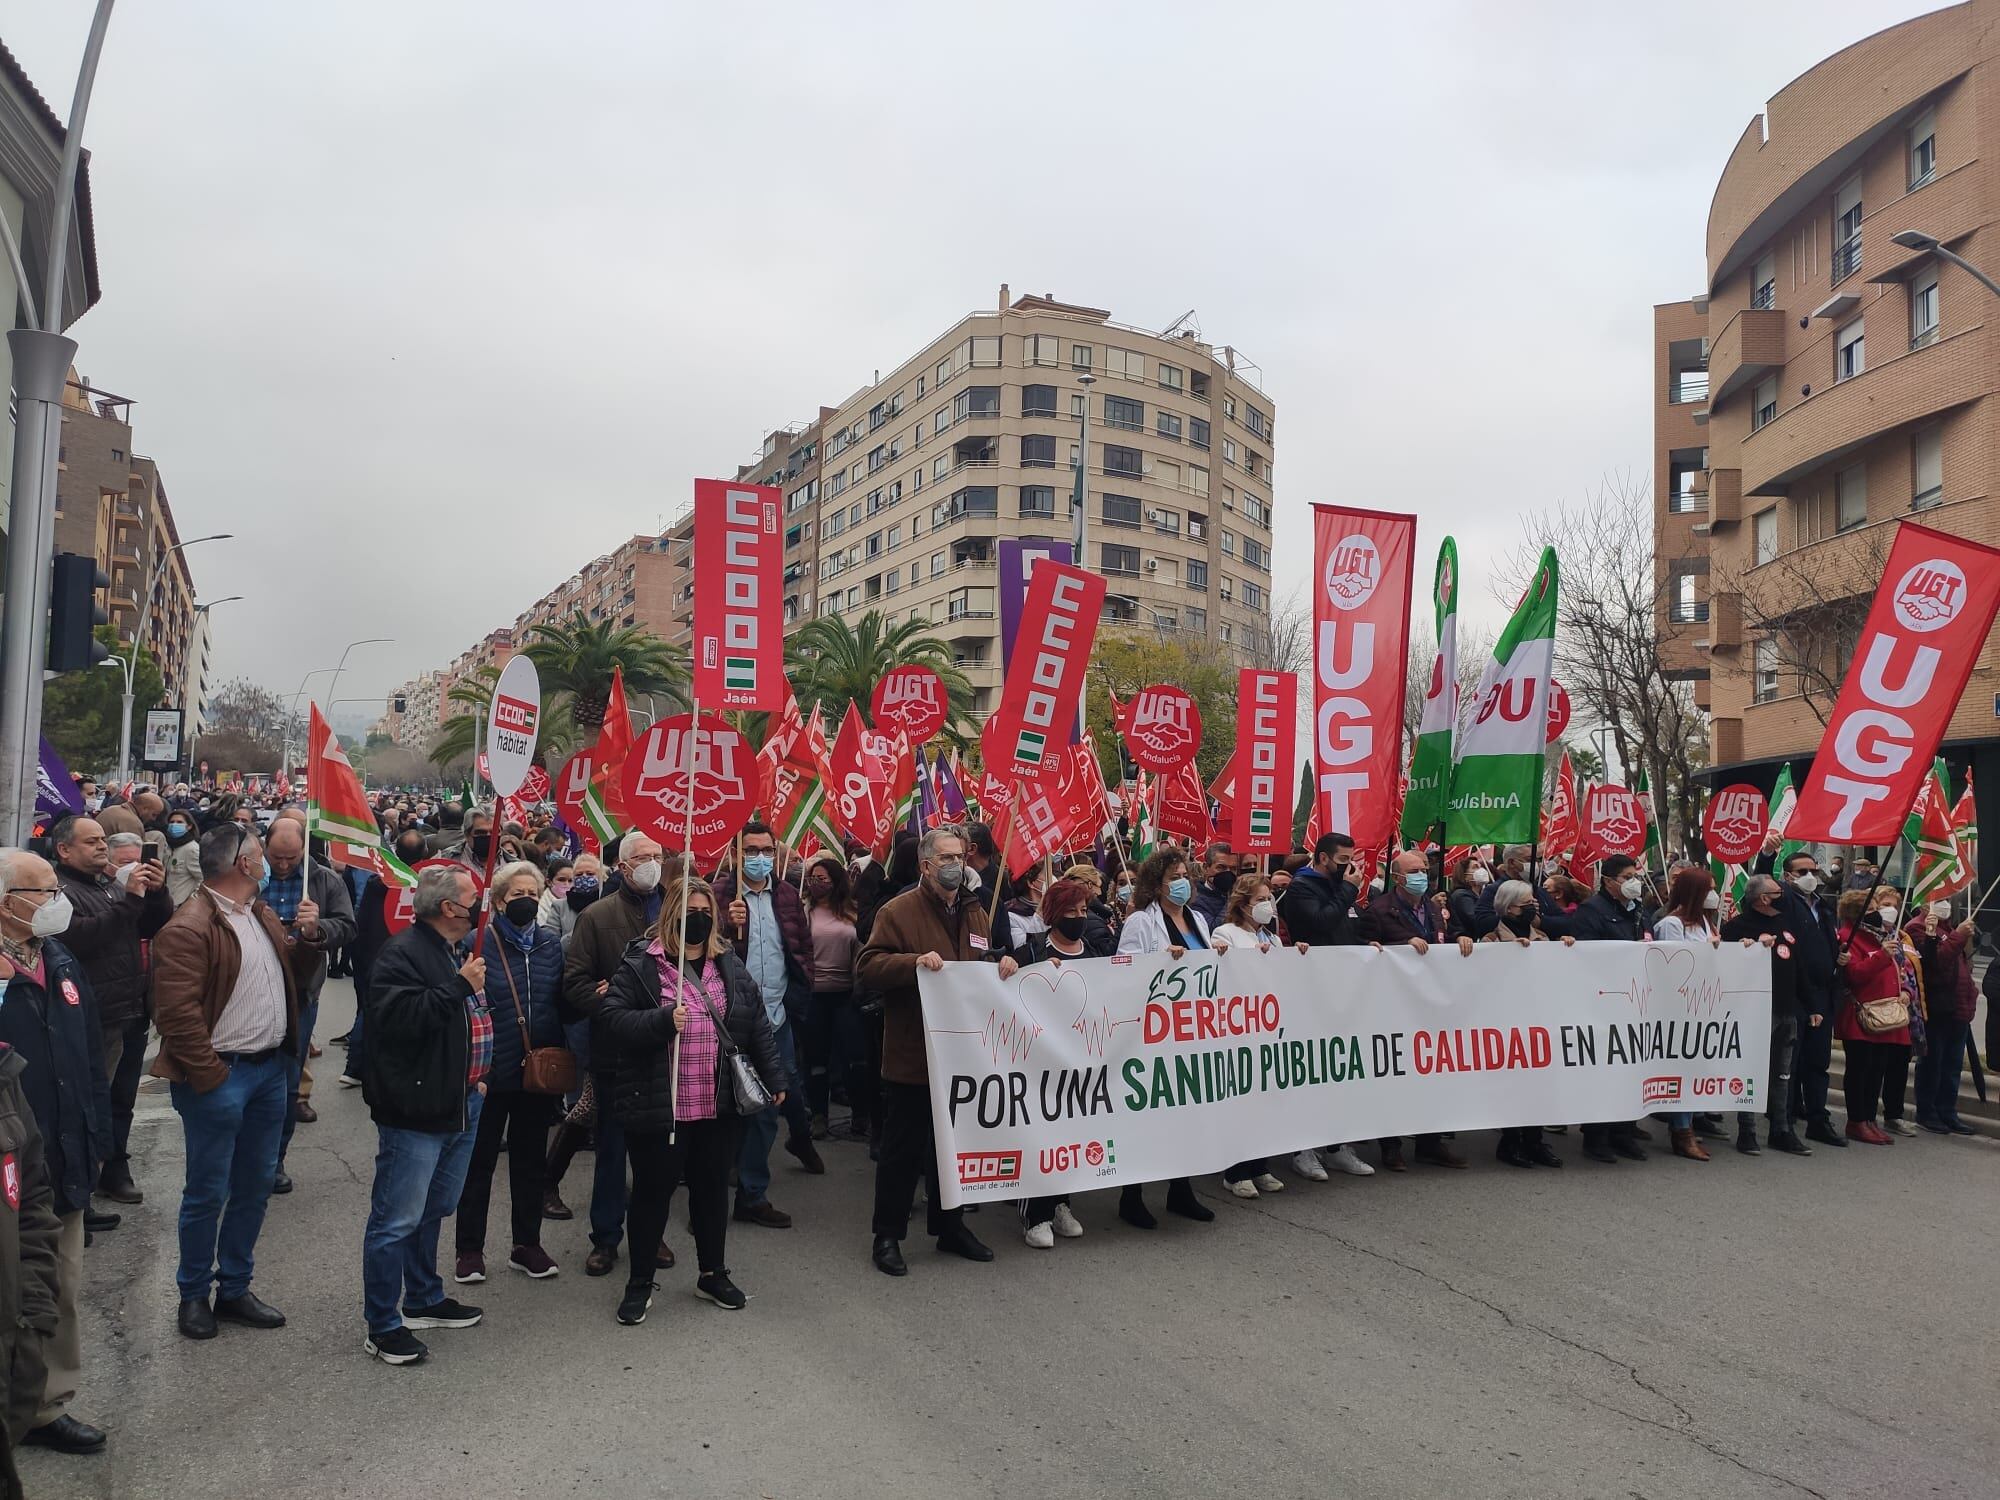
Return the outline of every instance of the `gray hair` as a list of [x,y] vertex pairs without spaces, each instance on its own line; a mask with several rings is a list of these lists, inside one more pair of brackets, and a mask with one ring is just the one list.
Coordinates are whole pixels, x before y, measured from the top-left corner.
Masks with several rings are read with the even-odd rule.
[[140,834],[124,832],[110,834],[107,839],[107,848],[116,849],[140,846],[144,845],[144,838]]
[[1782,891],[1781,883],[1771,874],[1752,874],[1746,885],[1744,898],[1745,904]]
[[1504,920],[1508,912],[1523,902],[1528,903],[1533,914],[1538,914],[1538,905],[1533,887],[1526,880],[1510,879],[1501,882],[1495,889],[1493,897],[1493,910]]
[[947,823],[927,830],[922,837],[919,847],[920,860],[934,860],[937,856],[939,842],[946,838],[955,838],[965,844],[967,836],[963,826]]
[[506,889],[512,881],[524,875],[533,879],[538,895],[546,884],[543,870],[531,860],[516,860],[503,865],[496,871],[489,889],[496,892]]
[[419,920],[427,920],[439,916],[445,901],[459,902],[459,878],[469,876],[470,872],[460,865],[429,867],[420,871],[413,899],[413,914]]
[[12,891],[16,865],[20,856],[28,851],[12,846],[0,847],[0,897]]
[[228,873],[246,849],[254,844],[261,850],[261,834],[254,826],[231,823],[219,826],[202,836],[199,847],[201,873],[205,880],[220,878]]
[[1529,845],[1513,844],[1505,846],[1502,856],[1502,860],[1514,860],[1525,861],[1529,859],[1532,851]]

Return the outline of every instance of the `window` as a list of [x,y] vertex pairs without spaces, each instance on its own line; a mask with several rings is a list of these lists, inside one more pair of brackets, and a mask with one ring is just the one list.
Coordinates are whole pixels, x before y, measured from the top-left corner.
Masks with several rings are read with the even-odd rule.
[[1107,347],[1105,367],[1107,375],[1142,382],[1145,377],[1145,363],[1143,357],[1135,352],[1116,348]]
[[1060,338],[1054,335],[1042,334],[1030,334],[1023,337],[1023,365],[1036,365],[1057,366],[1060,361]]
[[1836,335],[1835,372],[1836,382],[1848,379],[1863,372],[1865,365],[1864,320],[1858,318],[1840,329]]
[[1778,556],[1777,525],[1777,510],[1773,507],[1758,512],[1753,518],[1753,565],[1762,565],[1772,561]]
[[1049,486],[1022,486],[1019,491],[1019,515],[1025,517],[1052,518],[1055,514],[1055,489]]
[[1699,579],[1706,567],[1699,569],[1686,563],[1676,564],[1671,581],[1671,597],[1670,618],[1673,623],[1692,623],[1706,620],[1709,615],[1707,602],[1699,597]]
[[1143,506],[1139,498],[1106,493],[1102,497],[1102,519],[1107,525],[1137,527],[1142,524]]
[[1779,662],[1779,643],[1775,635],[1768,635],[1757,640],[1754,647],[1754,666],[1753,703],[1769,703],[1778,697]]
[[1156,412],[1156,431],[1160,437],[1179,442],[1182,435],[1183,427],[1182,417],[1162,409]]
[[927,388],[927,377],[920,374],[917,378],[915,394],[919,400],[926,394]]
[[1154,482],[1165,487],[1180,488],[1182,484],[1182,466],[1178,463],[1156,458],[1151,476]]
[[954,418],[988,416],[998,416],[1000,412],[1000,392],[998,387],[990,386],[969,387],[958,393],[954,403]]
[[1778,413],[1777,376],[1771,376],[1758,383],[1754,390],[1751,424],[1753,432],[1774,420]]
[[1178,631],[1180,624],[1180,619],[1178,611],[1170,610],[1162,611],[1156,609],[1153,613],[1153,621],[1156,628],[1162,631]]
[[1089,372],[1093,367],[1093,346],[1076,344],[1071,346],[1071,368],[1075,371]]
[[1143,478],[1143,461],[1140,449],[1108,444],[1103,449],[1103,465],[1105,472]]
[[1054,467],[1056,462],[1056,438],[1048,435],[1027,435],[1020,439],[1020,467]]
[[952,591],[947,597],[947,619],[994,619],[997,590],[991,587],[968,587]]
[[1836,196],[1834,212],[1832,279],[1836,284],[1861,267],[1861,227],[1863,211],[1860,179],[1856,178],[1843,186]]
[[1233,465],[1237,463],[1238,457],[1237,445],[1233,440],[1225,439],[1223,445],[1223,456],[1225,462]]
[[946,572],[946,557],[943,551],[933,554],[930,563],[930,575],[933,579],[941,577]]
[[914,589],[921,584],[923,571],[923,564],[919,562],[913,562],[909,569],[909,586]]
[[1272,522],[1272,515],[1269,505],[1247,491],[1242,494],[1242,512],[1247,519],[1268,529]]
[[931,471],[932,480],[941,479],[947,477],[950,471],[952,463],[952,456],[948,453],[936,455],[933,461]]
[[995,367],[1001,363],[1001,341],[998,335],[986,336],[976,336],[967,340],[961,351],[961,356],[973,366]]
[[891,568],[882,575],[884,592],[893,593],[899,591],[901,584],[900,569]]
[[939,363],[934,373],[936,386],[941,388],[951,379],[955,372],[953,359],[947,358]]
[[1079,419],[1085,416],[1087,408],[1087,396],[1080,392],[1070,395],[1070,417]]
[[1190,513],[1187,518],[1187,530],[1190,540],[1200,540],[1206,538],[1208,518],[1205,514]]
[[1913,470],[1913,509],[1929,508],[1942,502],[1942,426],[1933,425],[1919,430],[1912,436]]
[[1914,189],[1930,181],[1935,173],[1936,155],[1935,132],[1935,112],[1927,110],[1909,130],[1909,188]]
[[1207,627],[1207,611],[1203,608],[1188,608],[1184,615],[1186,626],[1191,631],[1205,634]]
[[1915,350],[1934,342],[1938,336],[1939,316],[1938,271],[1932,268],[1917,278],[1911,285],[1910,302],[1911,333],[1910,348]]
[[886,541],[887,548],[892,550],[900,546],[902,541],[902,528],[901,523],[897,523],[889,528]]
[[1210,446],[1210,423],[1205,419],[1190,418],[1188,426],[1188,440],[1195,446],[1206,449]]
[[1100,545],[1100,566],[1104,573],[1125,576],[1137,576],[1140,571],[1140,550],[1135,547],[1106,543]]
[[1186,565],[1186,574],[1185,581],[1188,588],[1205,592],[1208,585],[1208,564],[1204,561],[1189,561]]
[[1181,527],[1181,517],[1179,512],[1168,509],[1155,509],[1148,512],[1148,519],[1156,531],[1165,534],[1179,536]]
[[1057,399],[1057,388],[1052,385],[1037,385],[1023,386],[1021,416],[1028,417],[1035,416],[1054,417],[1058,414]]
[[1254,433],[1261,437],[1268,439],[1271,434],[1268,416],[1259,409],[1246,403],[1245,412],[1245,425]]
[[1857,464],[1838,471],[1835,483],[1836,494],[1835,517],[1837,530],[1843,531],[1865,524],[1868,518],[1866,475],[1865,467]]
[[1181,390],[1183,385],[1183,371],[1179,368],[1162,362],[1157,368],[1158,382],[1161,388],[1171,390]]
[[1143,402],[1107,395],[1104,399],[1104,419],[1107,426],[1127,431],[1144,431],[1144,407]]
[[1756,262],[1752,275],[1752,287],[1750,307],[1754,309],[1767,309],[1775,307],[1775,260],[1771,252],[1767,252]]
[[1222,553],[1226,556],[1235,557],[1237,549],[1237,537],[1233,532],[1225,528],[1220,533],[1220,545]]
[[1247,536],[1242,539],[1242,557],[1247,564],[1258,567],[1268,572],[1271,566],[1270,551],[1260,542]]
[[1263,608],[1265,603],[1265,596],[1262,587],[1254,582],[1246,581],[1242,586],[1242,598],[1246,606],[1253,608]]

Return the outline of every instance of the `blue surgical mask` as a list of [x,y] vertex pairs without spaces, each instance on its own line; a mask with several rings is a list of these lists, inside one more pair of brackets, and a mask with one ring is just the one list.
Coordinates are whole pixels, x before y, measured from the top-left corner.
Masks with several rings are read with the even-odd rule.
[[1166,888],[1167,897],[1176,905],[1185,905],[1192,895],[1192,884],[1190,879],[1184,876],[1170,881]]
[[747,879],[761,883],[770,878],[774,868],[774,860],[771,855],[754,853],[744,856],[743,871]]
[[1412,895],[1419,896],[1426,894],[1428,887],[1428,873],[1423,871],[1414,871],[1406,874],[1403,878],[1404,889]]
[[267,858],[261,860],[262,866],[262,874],[261,885],[267,889],[272,877],[272,871]]

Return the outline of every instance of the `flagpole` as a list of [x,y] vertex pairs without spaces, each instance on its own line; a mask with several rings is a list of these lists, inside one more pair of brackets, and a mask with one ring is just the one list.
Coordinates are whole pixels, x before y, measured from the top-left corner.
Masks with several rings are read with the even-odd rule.
[[[686,812],[684,817],[682,895],[675,974],[684,1004],[687,986],[683,970],[686,960],[687,907],[692,877],[692,823],[695,806],[696,745],[700,732],[698,695],[691,702],[691,730],[688,737],[686,795]],[[678,1084],[678,1067],[681,1045],[681,1030],[677,1027],[673,1039],[670,1077]],[[670,1146],[676,1142],[676,1121],[670,1117],[668,1133]],[[739,859],[736,881],[740,893],[742,879]],[[720,913],[711,913],[712,926],[719,925]]]
[[989,915],[989,931],[997,921],[1000,898],[1011,862],[1010,857],[1018,829],[1018,789],[1010,780],[1008,795],[1008,809],[1009,813],[1008,836],[1002,849],[1002,859],[994,881],[994,889]]

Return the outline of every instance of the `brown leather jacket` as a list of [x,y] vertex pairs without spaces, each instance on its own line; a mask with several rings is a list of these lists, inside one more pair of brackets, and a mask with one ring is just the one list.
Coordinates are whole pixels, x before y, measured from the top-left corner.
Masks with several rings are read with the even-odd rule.
[[[226,1080],[228,1069],[211,1046],[212,1031],[234,989],[241,969],[241,947],[212,896],[205,890],[182,905],[151,944],[155,1020],[162,1044],[151,1073],[172,1081],[191,1083],[200,1094],[208,1092]],[[262,900],[255,901],[254,912],[281,957],[286,990],[287,1021],[284,1050],[295,1053],[302,978],[314,971],[323,958],[324,933],[292,942],[277,917]]]

